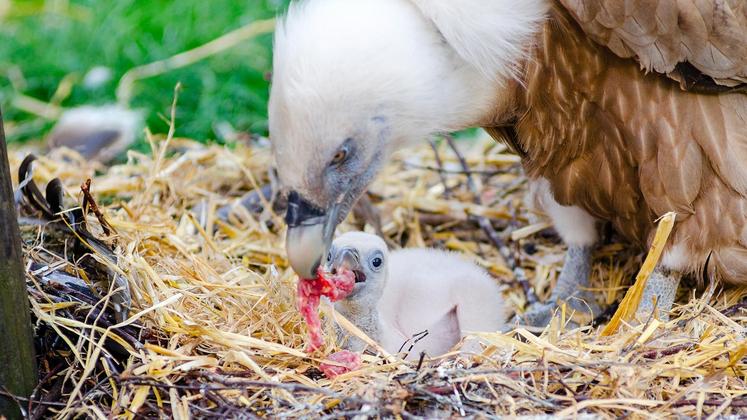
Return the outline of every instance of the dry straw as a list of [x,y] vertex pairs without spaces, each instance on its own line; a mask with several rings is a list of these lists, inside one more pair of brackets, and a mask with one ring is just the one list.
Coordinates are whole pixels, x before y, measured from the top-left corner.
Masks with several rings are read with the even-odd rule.
[[[337,350],[327,312],[327,346],[322,354],[303,354],[305,329],[295,307],[295,277],[285,262],[283,216],[261,197],[258,213],[236,205],[228,220],[222,220],[217,210],[246,193],[272,183],[270,154],[264,141],[229,148],[202,145],[173,137],[173,129],[167,138],[151,136],[152,153],[130,152],[126,163],[108,168],[97,167],[72,153],[61,152],[37,161],[33,178],[40,186],[59,176],[66,187],[68,208],[81,202],[80,184],[92,177],[91,191],[116,234],[107,239],[92,213],[87,218],[92,231],[115,248],[117,270],[128,281],[132,297],[131,317],[118,325],[103,307],[108,292],[100,287],[97,298],[86,290],[97,281],[74,251],[74,236],[26,214],[22,220],[28,266],[28,283],[38,335],[43,382],[30,403],[18,400],[31,416],[130,418],[144,415],[180,418],[215,416],[351,417],[359,414],[385,417],[534,415],[556,413],[564,417],[591,412],[602,417],[713,416],[742,413],[747,406],[745,321],[747,288],[720,289],[709,299],[701,299],[702,292],[684,286],[670,322],[651,319],[639,326],[619,315],[603,335],[602,326],[574,328],[564,307],[549,327],[535,333],[521,327],[507,333],[483,332],[484,350],[476,355],[454,353],[410,365],[379,353],[373,345],[362,369],[328,381],[316,369],[328,353]],[[427,145],[398,155],[372,186],[366,202],[375,210],[356,214],[379,214],[380,220],[349,220],[341,229],[379,228],[393,246],[433,246],[468,253],[507,287],[506,298],[512,307],[523,308],[528,294],[514,278],[519,269],[542,300],[548,297],[562,262],[564,248],[541,215],[533,214],[523,198],[527,187],[515,156],[487,138],[461,145],[469,167],[473,169],[471,189],[458,158],[445,143],[437,146],[439,160]],[[642,258],[610,236],[596,251],[592,283],[604,307],[618,303],[642,265]],[[498,239],[507,241],[502,253],[485,233],[491,230],[505,233]],[[16,169],[24,155],[19,150],[11,159]]]

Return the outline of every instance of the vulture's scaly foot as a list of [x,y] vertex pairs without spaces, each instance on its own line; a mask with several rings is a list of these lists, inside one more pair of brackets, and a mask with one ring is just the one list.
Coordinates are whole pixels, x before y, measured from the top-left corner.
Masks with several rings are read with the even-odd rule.
[[568,316],[575,312],[574,321],[576,325],[588,323],[601,312],[595,301],[592,293],[588,291],[591,268],[592,246],[569,246],[563,267],[557,283],[550,297],[546,303],[537,303],[529,307],[523,314],[517,315],[517,321],[521,324],[542,327],[548,325],[561,303],[565,303]]
[[681,277],[681,273],[664,268],[659,265],[654,270],[649,277],[636,313],[636,319],[640,322],[646,322],[652,314],[655,308],[657,312],[654,316],[663,321],[668,321],[669,317],[669,313],[673,304]]

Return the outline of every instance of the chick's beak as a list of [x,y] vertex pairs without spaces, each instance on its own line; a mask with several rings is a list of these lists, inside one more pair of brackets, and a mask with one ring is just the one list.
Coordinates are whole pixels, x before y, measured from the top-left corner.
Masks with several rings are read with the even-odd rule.
[[335,269],[345,269],[353,271],[359,269],[360,259],[358,253],[354,250],[349,248],[345,248],[340,251],[335,260],[334,265]]
[[357,250],[346,247],[339,251],[335,257],[334,261],[332,262],[333,274],[340,270],[345,270],[352,271],[355,276],[355,283],[364,283],[366,280],[366,276],[361,268],[360,256]]
[[290,191],[288,198],[288,207],[286,215],[286,223],[288,227],[286,239],[286,250],[290,264],[296,273],[303,278],[315,278],[317,269],[330,247],[337,221],[338,206],[334,205],[328,210],[322,209],[311,203],[295,191]]

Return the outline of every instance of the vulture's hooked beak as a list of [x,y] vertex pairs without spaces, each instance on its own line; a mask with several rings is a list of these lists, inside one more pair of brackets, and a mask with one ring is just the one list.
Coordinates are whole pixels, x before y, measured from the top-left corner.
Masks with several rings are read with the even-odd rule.
[[296,273],[303,278],[316,278],[317,270],[323,258],[329,251],[338,219],[339,205],[335,204],[328,210],[321,209],[308,201],[295,191],[291,191],[288,196],[288,206],[285,220],[288,227],[286,239],[286,250],[290,264]]

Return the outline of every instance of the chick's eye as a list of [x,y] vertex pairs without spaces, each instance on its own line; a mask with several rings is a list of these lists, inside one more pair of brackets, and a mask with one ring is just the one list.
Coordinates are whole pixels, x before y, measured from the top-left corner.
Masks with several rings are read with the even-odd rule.
[[332,258],[331,252],[330,251],[327,255],[327,262],[330,262]]
[[379,268],[383,263],[383,261],[381,258],[377,257],[372,260],[372,264],[375,268]]

